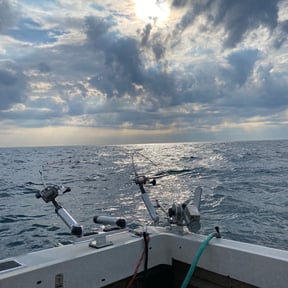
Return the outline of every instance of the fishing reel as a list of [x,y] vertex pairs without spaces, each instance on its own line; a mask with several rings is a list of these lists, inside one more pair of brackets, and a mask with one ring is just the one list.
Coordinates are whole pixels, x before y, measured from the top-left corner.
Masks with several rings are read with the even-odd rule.
[[172,224],[175,224],[179,226],[187,226],[190,231],[194,232],[200,228],[200,204],[202,192],[202,188],[198,186],[195,190],[194,200],[190,199],[181,204],[176,204],[174,203],[168,210],[168,215]]
[[42,182],[44,189],[40,191],[36,192],[35,196],[38,199],[42,198],[46,203],[52,202],[55,208],[55,212],[70,229],[71,230],[71,234],[75,235],[79,237],[82,236],[83,232],[83,226],[78,224],[76,220],[69,214],[69,212],[56,201],[56,197],[60,194],[64,194],[71,191],[70,187],[61,186],[53,184],[47,185],[46,185],[44,181],[42,172],[40,171]]
[[181,226],[182,224],[186,225],[190,223],[192,221],[199,221],[200,219],[200,214],[198,210],[195,206],[189,205],[185,203],[181,204],[176,204],[174,203],[171,208],[168,209],[168,216],[172,219],[172,223],[174,223]]
[[55,201],[56,197],[61,193],[64,195],[66,193],[71,191],[71,188],[57,185],[47,185],[49,186],[45,186],[43,190],[36,192],[35,196],[36,196],[37,199],[42,198],[46,203]]
[[[181,227],[186,226],[190,231],[194,232],[200,228],[200,206],[202,191],[202,187],[196,187],[194,195],[194,199],[190,199],[180,204],[173,204],[168,210],[168,214],[160,204],[158,200],[156,200],[156,208],[161,208],[163,212],[167,215],[169,224],[174,224]],[[160,220],[155,208],[151,201],[149,196],[144,187],[144,185],[149,184],[156,185],[156,178],[162,178],[167,175],[160,175],[153,177],[148,177],[143,175],[139,175],[136,170],[133,154],[132,157],[132,163],[135,175],[134,180],[135,184],[139,186],[141,194],[142,199],[154,223],[154,224],[158,225]],[[136,153],[148,160],[154,165],[156,165],[144,155],[138,152]]]
[[[69,213],[65,208],[56,201],[56,199],[59,195],[64,194],[71,191],[71,188],[69,187],[52,184],[46,185],[45,180],[44,182],[42,171],[40,171],[41,176],[42,180],[43,187],[45,188],[40,191],[36,192],[35,196],[38,199],[42,198],[44,202],[49,203],[51,201],[55,208],[55,212],[69,228],[71,230],[71,234],[79,237],[92,235],[99,233],[94,231],[83,233],[83,226],[78,223]],[[104,233],[106,230],[123,229],[126,227],[126,220],[122,218],[118,217],[104,216],[95,216],[93,220],[96,224],[108,225],[110,228],[103,229]]]
[[154,187],[156,184],[156,180],[155,178],[151,178],[143,175],[142,176],[138,176],[138,174],[134,179],[135,184],[140,185],[152,184]]

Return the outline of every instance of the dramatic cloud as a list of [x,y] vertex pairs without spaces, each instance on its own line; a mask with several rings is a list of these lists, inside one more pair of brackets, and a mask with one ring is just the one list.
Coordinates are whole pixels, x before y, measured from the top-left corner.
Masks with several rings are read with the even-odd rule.
[[[3,110],[10,108],[14,104],[19,103],[23,103],[26,97],[25,95],[26,93],[26,87],[27,85],[25,77],[21,72],[13,71],[11,71],[7,69],[8,70],[0,70],[0,111]],[[0,113],[0,117],[1,119],[1,115]]]
[[258,50],[253,50],[249,49],[251,50],[242,50],[234,52],[228,55],[227,60],[229,66],[230,67],[223,71],[224,74],[226,79],[229,79],[232,83],[240,86],[244,85],[249,77],[253,72],[254,66],[258,56],[259,52]]
[[117,96],[121,97],[128,95],[133,97],[144,94],[148,94],[151,101],[153,101],[154,106],[159,99],[163,100],[162,105],[169,104],[171,96],[175,95],[174,82],[174,78],[170,74],[163,71],[161,65],[147,65],[146,61],[145,54],[141,52],[141,46],[148,41],[148,31],[152,27],[146,26],[146,36],[144,35],[140,44],[135,38],[121,34],[121,32],[113,29],[113,23],[109,23],[107,19],[96,17],[93,18],[89,17],[86,21],[87,35],[88,45],[95,49],[96,54],[101,53],[104,59],[103,68],[100,73],[91,79],[91,84],[109,97]]
[[87,36],[96,53],[102,52],[104,59],[104,70],[100,76],[104,75],[104,79],[110,80],[106,82],[101,79],[98,75],[90,81],[94,85],[109,97],[111,97],[117,94],[122,97],[125,93],[132,94],[136,93],[135,92],[134,84],[141,84],[142,80],[141,62],[136,40],[130,37],[119,36],[115,35],[115,31],[110,31],[111,24],[107,23],[105,19],[95,18],[88,18],[86,23],[87,29]]
[[[68,127],[105,129],[106,140],[111,128],[137,135],[137,142],[142,136],[151,141],[157,141],[157,133],[166,141],[182,141],[230,138],[230,134],[245,138],[285,135],[288,121],[288,97],[286,92],[288,87],[288,44],[287,40],[288,24],[288,0],[167,0],[161,3],[157,0],[146,11],[142,11],[147,6],[136,9],[137,1],[77,1],[73,0],[47,1],[0,1],[0,130],[6,129],[6,135],[9,127],[25,128]],[[156,13],[162,13],[159,5],[165,4],[165,16]],[[114,129],[110,137],[115,140]]]
[[265,26],[272,31],[277,25],[279,1],[264,0],[260,1],[242,0],[244,1],[232,0],[209,0],[181,1],[176,0],[172,3],[174,7],[183,7],[187,8],[187,12],[184,15],[181,20],[176,26],[175,33],[181,33],[194,23],[195,19],[204,16],[210,28],[219,29],[224,28],[225,34],[225,38],[222,45],[226,48],[233,48],[241,41],[242,41],[245,35],[255,29],[261,26]]

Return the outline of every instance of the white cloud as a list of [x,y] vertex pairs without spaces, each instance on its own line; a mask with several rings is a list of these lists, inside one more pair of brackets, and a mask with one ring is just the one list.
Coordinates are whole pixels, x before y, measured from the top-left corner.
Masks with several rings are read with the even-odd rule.
[[[23,1],[10,5],[8,1],[1,2],[7,13],[14,16],[12,23],[1,10],[0,17],[0,41],[0,127],[6,127],[7,121],[20,128],[29,127],[34,134],[33,126],[45,129],[48,125],[58,127],[92,127],[102,132],[105,139],[116,141],[114,136],[109,138],[103,131],[125,131],[129,134],[129,138],[133,143],[133,134],[139,142],[140,133],[149,140],[166,139],[181,139],[198,140],[190,137],[191,126],[199,140],[232,135],[251,138],[250,129],[256,130],[261,127],[261,134],[253,133],[258,137],[277,135],[269,132],[270,127],[279,125],[279,132],[287,121],[287,77],[288,43],[285,37],[288,27],[288,1],[264,0],[256,3],[231,0],[199,1],[165,1],[170,8],[167,22],[143,17],[135,10],[135,1],[74,1],[69,0],[51,1]],[[87,132],[81,140],[91,139]],[[66,133],[68,143],[74,140]]]

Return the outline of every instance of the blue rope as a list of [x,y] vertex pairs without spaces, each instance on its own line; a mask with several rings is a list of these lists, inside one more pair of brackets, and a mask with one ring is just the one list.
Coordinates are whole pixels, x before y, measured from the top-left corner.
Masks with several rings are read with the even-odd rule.
[[219,228],[217,227],[215,227],[216,231],[208,235],[206,239],[203,241],[196,254],[183,282],[181,286],[181,288],[186,288],[188,285],[196,267],[200,257],[211,239],[215,237],[220,238]]

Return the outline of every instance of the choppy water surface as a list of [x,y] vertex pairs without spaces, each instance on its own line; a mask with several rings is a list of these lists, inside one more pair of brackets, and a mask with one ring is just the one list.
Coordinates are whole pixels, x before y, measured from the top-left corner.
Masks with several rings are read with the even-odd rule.
[[150,175],[166,176],[158,180],[157,186],[148,189],[153,200],[158,199],[167,209],[175,202],[185,201],[193,195],[192,191],[198,186],[202,186],[203,190],[201,206],[201,226],[200,233],[209,234],[217,224],[220,228],[224,238],[231,239],[288,250],[288,141],[262,141],[258,142],[212,143],[158,144],[150,145],[61,147],[31,148],[0,148],[0,233],[1,243],[0,258],[21,254],[30,251],[53,246],[59,241],[73,239],[66,227],[55,213],[51,203],[47,204],[33,195],[42,187],[39,171],[43,168],[44,179],[47,183],[62,184],[71,187],[71,192],[57,198],[61,203],[87,231],[95,227],[92,220],[95,215],[110,215],[125,216],[129,223],[147,223],[149,217],[141,200],[139,191],[132,180],[134,171],[131,162],[131,154],[137,150],[142,155],[135,155],[135,162],[139,173]]

